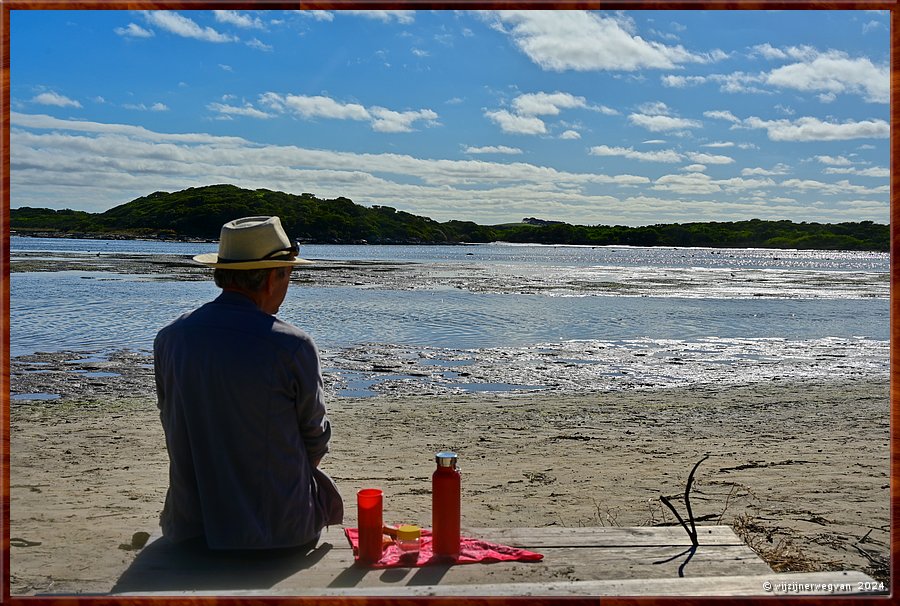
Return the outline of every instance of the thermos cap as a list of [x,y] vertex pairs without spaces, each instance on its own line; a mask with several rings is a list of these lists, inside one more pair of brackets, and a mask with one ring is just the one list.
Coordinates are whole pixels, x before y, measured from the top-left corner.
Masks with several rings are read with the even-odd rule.
[[458,457],[456,452],[445,451],[436,453],[435,458],[436,462],[439,467],[455,467]]

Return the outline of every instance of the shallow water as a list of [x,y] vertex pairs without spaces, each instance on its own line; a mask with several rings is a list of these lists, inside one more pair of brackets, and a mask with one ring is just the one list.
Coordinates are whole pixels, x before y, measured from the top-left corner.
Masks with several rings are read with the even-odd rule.
[[[311,258],[413,262],[422,279],[363,287],[348,285],[292,284],[279,316],[307,330],[318,342],[332,387],[344,396],[397,391],[452,392],[605,389],[678,385],[712,381],[757,381],[791,377],[887,375],[889,331],[889,262],[886,254],[755,250],[610,248],[482,245],[433,247],[347,246],[309,246],[301,253]],[[41,351],[109,352],[126,348],[149,352],[156,331],[174,318],[217,296],[219,290],[209,281],[158,280],[148,276],[96,271],[12,272],[11,277],[11,355],[19,356]],[[13,252],[94,252],[191,254],[215,245],[13,238]]]
[[[639,338],[693,340],[704,338],[784,338],[790,340],[860,336],[876,340],[888,340],[887,301],[880,299],[757,299],[589,296],[585,297],[557,297],[528,294],[476,293],[458,290],[404,291],[292,285],[278,316],[308,331],[323,348],[339,348],[369,342],[464,349],[526,345],[580,339],[619,341]],[[150,349],[157,330],[176,317],[217,296],[219,290],[210,282],[145,281],[139,276],[76,271],[49,273],[14,273],[11,277],[11,355],[67,349],[101,350],[119,348]]]
[[[498,264],[576,267],[606,266],[617,267],[654,267],[845,271],[886,273],[889,269],[888,253],[840,251],[808,251],[765,249],[739,249],[597,246],[555,246],[494,243],[472,245],[303,245],[299,256],[310,259],[351,260],[367,261],[378,260],[405,261],[421,263],[454,262],[469,264]],[[21,252],[76,252],[101,255],[109,253],[191,255],[217,251],[216,243],[191,243],[132,240],[100,240],[53,238],[32,238],[11,236],[11,253]]]

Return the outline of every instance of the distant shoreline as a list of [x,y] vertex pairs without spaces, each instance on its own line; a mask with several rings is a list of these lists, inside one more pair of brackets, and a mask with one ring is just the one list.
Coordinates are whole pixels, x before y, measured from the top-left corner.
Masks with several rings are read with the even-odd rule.
[[859,250],[890,251],[890,226],[867,221],[828,223],[753,218],[735,221],[701,221],[633,226],[594,224],[571,224],[557,220],[529,217],[516,221],[487,225],[458,219],[439,221],[386,206],[364,206],[344,197],[321,199],[311,194],[296,195],[268,190],[247,190],[227,183],[186,189],[178,192],[156,192],[99,213],[72,210],[23,207],[10,210],[10,228],[18,233],[30,232],[55,237],[65,234],[80,237],[102,236],[116,238],[143,237],[162,240],[192,238],[208,241],[217,239],[224,219],[263,214],[280,217],[286,232],[304,244],[448,244],[506,242],[569,245],[610,245],[744,248],[749,247],[804,250]]
[[84,233],[80,232],[72,233],[53,231],[20,232],[19,230],[10,230],[9,235],[13,236],[29,238],[66,239],[89,240],[106,240],[139,241],[169,242],[180,243],[214,243],[218,241],[204,238],[184,237],[173,237],[154,235],[150,234],[144,235],[135,235],[119,233]]

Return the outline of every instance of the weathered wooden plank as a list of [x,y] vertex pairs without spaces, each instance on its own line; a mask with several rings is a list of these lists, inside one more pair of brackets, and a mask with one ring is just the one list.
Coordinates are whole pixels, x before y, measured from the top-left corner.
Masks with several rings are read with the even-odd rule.
[[277,586],[363,586],[437,584],[466,584],[557,581],[562,579],[583,580],[601,580],[639,578],[679,578],[679,569],[686,576],[719,576],[772,573],[770,568],[745,546],[701,547],[691,555],[681,547],[627,548],[550,548],[541,550],[545,558],[538,562],[503,562],[449,566],[434,565],[420,568],[370,569],[354,566],[351,553],[330,555],[314,567],[302,571],[280,582]]
[[341,533],[333,545],[326,537],[311,554],[285,554],[277,556],[259,554],[185,553],[161,540],[146,546],[115,588],[112,593],[177,590],[227,590],[270,589],[288,593],[315,589],[422,586],[427,585],[472,585],[574,581],[663,578],[742,575],[771,573],[769,567],[745,545],[702,545],[692,553],[682,546],[648,545],[637,547],[543,547],[538,550],[545,558],[538,562],[504,562],[462,565],[433,565],[417,568],[371,569],[354,565],[353,555]]
[[[533,528],[478,528],[464,529],[467,535],[514,546],[531,547],[589,546],[594,547],[633,547],[665,545],[691,547],[691,541],[684,529],[679,526],[674,527],[589,527],[569,528],[555,527]],[[728,526],[697,526],[698,540],[701,545],[742,545],[743,543]]]
[[668,579],[634,579],[599,581],[571,581],[507,583],[460,585],[447,584],[418,586],[414,585],[342,588],[280,587],[265,591],[254,590],[236,591],[227,593],[204,591],[156,592],[141,594],[118,594],[125,596],[138,595],[165,596],[208,596],[215,595],[260,596],[266,595],[281,596],[295,595],[300,596],[460,596],[481,597],[504,596],[708,596],[839,595],[873,595],[878,584],[865,574],[853,571],[801,573]]
[[[577,546],[600,547],[682,546],[686,548],[691,546],[691,541],[684,529],[678,527],[576,527],[506,528],[462,528],[462,535],[512,546],[538,550],[545,547],[572,547]],[[697,526],[698,540],[701,545],[744,545],[729,526],[716,526]],[[341,527],[332,527],[323,532],[322,540],[331,542],[337,548],[349,548]]]

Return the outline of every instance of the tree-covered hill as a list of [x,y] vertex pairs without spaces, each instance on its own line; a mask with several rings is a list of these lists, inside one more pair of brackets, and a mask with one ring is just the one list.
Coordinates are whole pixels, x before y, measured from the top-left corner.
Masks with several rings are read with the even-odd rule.
[[257,215],[279,215],[289,235],[306,242],[323,243],[469,243],[499,241],[526,243],[601,245],[750,247],[889,251],[889,226],[868,221],[834,224],[760,220],[651,225],[642,227],[570,225],[564,222],[527,218],[520,223],[486,226],[464,221],[439,222],[385,206],[363,207],[346,198],[320,199],[309,193],[295,195],[263,189],[248,190],[229,185],[212,185],[172,193],[156,192],[100,213],[88,213],[83,211],[19,208],[10,210],[10,228],[18,233],[80,237],[144,237],[174,239],[217,239],[222,223],[235,218]]

